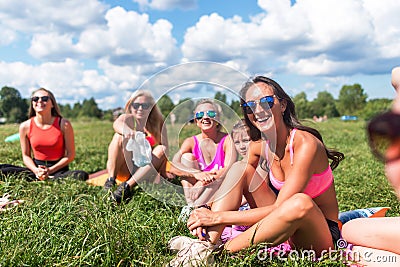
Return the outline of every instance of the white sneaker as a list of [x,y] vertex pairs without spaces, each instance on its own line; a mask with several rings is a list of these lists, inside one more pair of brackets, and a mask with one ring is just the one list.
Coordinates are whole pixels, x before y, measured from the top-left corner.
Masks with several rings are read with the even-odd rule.
[[191,238],[186,236],[176,236],[174,237],[168,241],[168,248],[174,252],[177,252],[181,250],[182,248],[187,247],[192,243],[198,239]]
[[221,241],[219,241],[217,245],[207,241],[194,240],[189,243],[189,245],[185,246],[179,251],[174,259],[170,261],[167,266],[172,267],[186,267],[193,266],[191,267],[204,266],[209,266],[213,265],[214,261],[214,257],[213,252],[222,249]]
[[180,214],[178,218],[178,221],[184,223],[186,223],[191,213],[194,208],[194,207],[187,205],[185,206],[183,206]]

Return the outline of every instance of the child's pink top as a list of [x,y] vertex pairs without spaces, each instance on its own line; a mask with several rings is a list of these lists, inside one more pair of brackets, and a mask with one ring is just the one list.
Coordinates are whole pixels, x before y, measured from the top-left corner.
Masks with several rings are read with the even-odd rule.
[[223,147],[225,139],[226,139],[227,135],[225,135],[220,141],[218,144],[217,148],[216,153],[213,160],[207,165],[205,161],[201,150],[199,144],[198,140],[196,136],[193,136],[195,143],[192,152],[199,164],[201,170],[204,171],[218,170],[224,167],[224,163],[225,155]]

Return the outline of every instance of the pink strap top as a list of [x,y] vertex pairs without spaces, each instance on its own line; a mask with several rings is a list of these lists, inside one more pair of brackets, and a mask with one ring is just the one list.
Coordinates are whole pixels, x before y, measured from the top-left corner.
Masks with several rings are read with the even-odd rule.
[[[330,186],[333,182],[334,177],[333,176],[332,171],[329,165],[326,170],[319,174],[313,174],[303,192],[312,198],[316,198],[325,192]],[[280,181],[276,179],[271,170],[269,176],[271,183],[278,191],[284,186],[284,181]],[[293,165],[293,155],[294,157],[293,144],[294,136],[297,129],[294,128],[291,133],[289,146],[290,158],[291,165]],[[265,151],[267,162],[268,160],[268,145]]]
[[213,160],[207,165],[204,159],[198,140],[196,136],[193,136],[195,143],[192,152],[195,157],[198,161],[201,170],[204,171],[218,170],[224,167],[224,163],[225,155],[223,147],[224,142],[227,136],[226,134],[220,141],[218,144],[217,148],[216,153]]

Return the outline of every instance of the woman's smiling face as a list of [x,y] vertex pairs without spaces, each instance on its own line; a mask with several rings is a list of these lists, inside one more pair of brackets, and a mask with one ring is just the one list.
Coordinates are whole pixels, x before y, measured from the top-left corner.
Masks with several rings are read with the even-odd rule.
[[210,118],[208,114],[207,113],[208,111],[212,111],[216,112],[216,116],[215,118],[218,118],[218,114],[216,111],[214,106],[210,103],[204,103],[199,105],[198,105],[195,110],[195,114],[201,112],[203,112],[203,117],[200,119],[195,119],[196,121],[197,126],[203,130],[211,129],[212,128],[217,126],[217,122],[214,119],[214,118]]
[[275,124],[274,117],[277,113],[277,112],[281,112],[279,101],[275,96],[273,99],[274,103],[272,108],[263,108],[258,101],[262,98],[266,96],[274,96],[274,92],[272,87],[264,83],[260,82],[252,86],[248,89],[245,95],[245,102],[251,101],[255,101],[257,103],[254,108],[252,113],[248,114],[248,117],[255,127],[256,126],[262,133],[275,128]]
[[35,111],[36,112],[40,112],[48,110],[51,112],[51,109],[53,106],[51,99],[46,91],[42,90],[38,90],[40,91],[35,92],[33,96],[32,97],[32,106]]

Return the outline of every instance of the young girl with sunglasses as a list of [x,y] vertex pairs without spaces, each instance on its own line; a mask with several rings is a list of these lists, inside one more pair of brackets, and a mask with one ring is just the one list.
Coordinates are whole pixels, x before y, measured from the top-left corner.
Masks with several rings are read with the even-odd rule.
[[53,93],[43,87],[33,92],[29,110],[29,119],[21,124],[19,128],[20,141],[22,153],[23,161],[26,167],[21,167],[8,164],[4,164],[0,165],[0,173],[21,175],[31,180],[45,180],[49,178],[59,178],[72,177],[80,180],[84,180],[88,179],[88,173],[77,170],[69,170],[69,163],[73,161],[75,156],[74,134],[72,125],[69,121],[61,116],[60,110]]
[[[386,217],[384,218],[361,218],[353,220],[343,225],[342,233],[345,240],[354,245],[350,254],[357,261],[363,266],[398,266],[400,263],[400,217]],[[392,70],[392,84],[397,92],[397,96],[390,111],[372,119],[368,125],[368,131],[369,143],[374,154],[379,159],[385,162],[385,167],[386,175],[400,200],[400,67],[397,67]]]
[[[164,126],[164,118],[155,101],[151,93],[146,90],[136,90],[127,102],[125,106],[126,113],[121,115],[114,121],[113,126],[115,133],[109,145],[108,152],[107,169],[109,176],[104,185],[105,190],[111,190],[116,183],[117,176],[124,180],[112,194],[112,199],[119,203],[124,201],[128,202],[132,196],[132,188],[145,179],[148,180],[154,180],[160,172],[165,178],[169,177],[165,171],[167,160],[166,155],[168,148],[168,144],[166,128]],[[126,146],[130,138],[134,138],[137,131],[143,132],[152,149],[151,163],[145,166],[141,167],[136,166],[132,160],[132,151],[127,151]]]
[[221,131],[220,117],[222,112],[221,107],[216,103],[210,99],[203,99],[197,103],[194,112],[194,121],[201,131],[201,133],[185,139],[182,144],[179,150],[174,156],[172,161],[174,167],[172,171],[177,175],[181,177],[181,181],[188,206],[193,207],[203,205],[210,202],[215,192],[221,184],[226,171],[237,159],[237,155],[232,141],[228,134]]
[[[203,208],[192,211],[187,223],[189,230],[195,233],[199,240],[173,239],[168,245],[180,251],[170,265],[176,266],[197,260],[210,261],[212,251],[220,247],[220,237],[225,226],[233,224],[251,226],[248,230],[224,244],[224,249],[234,252],[258,243],[264,242],[271,246],[275,246],[287,241],[294,249],[313,250],[318,258],[324,250],[333,249],[340,236],[338,224],[338,205],[334,185],[332,171],[343,158],[343,154],[326,148],[318,131],[300,124],[296,116],[294,103],[277,82],[259,75],[245,84],[240,93],[242,107],[246,123],[250,128],[250,136],[253,141],[249,149],[248,164],[236,163],[231,167],[212,204],[211,210]],[[237,211],[241,203],[243,194],[252,208],[245,211]],[[260,161],[265,172],[255,171]],[[269,180],[278,192],[277,196],[268,185]]]

